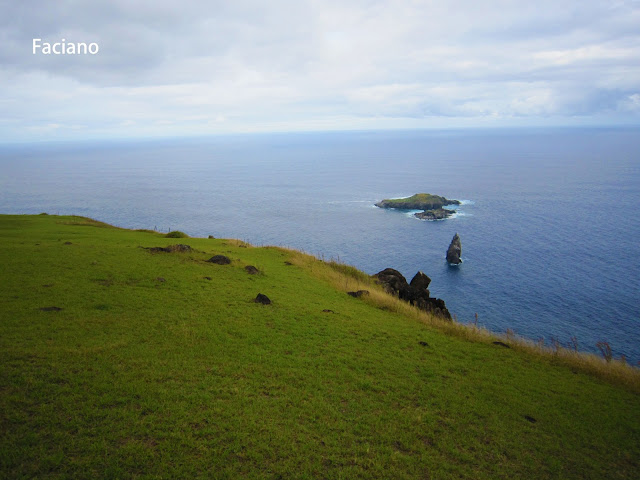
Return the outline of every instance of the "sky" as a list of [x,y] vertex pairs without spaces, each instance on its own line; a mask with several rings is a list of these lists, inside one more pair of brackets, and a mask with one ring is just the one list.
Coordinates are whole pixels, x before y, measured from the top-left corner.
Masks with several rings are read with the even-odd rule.
[[[106,138],[185,136],[247,132],[525,126],[640,125],[640,0],[546,0],[528,1],[486,0],[391,1],[361,0],[182,1],[168,0],[0,0],[0,142]],[[61,55],[33,53],[33,41],[98,44],[98,54]]]

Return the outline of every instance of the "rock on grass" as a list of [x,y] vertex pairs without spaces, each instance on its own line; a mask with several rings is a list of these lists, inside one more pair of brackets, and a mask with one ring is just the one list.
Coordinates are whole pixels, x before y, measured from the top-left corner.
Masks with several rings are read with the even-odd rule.
[[222,265],[226,265],[231,263],[230,259],[224,255],[215,255],[208,260],[207,259],[208,262],[217,264]]
[[255,303],[259,303],[264,305],[268,305],[272,303],[270,299],[266,295],[259,293],[258,294],[254,300]]

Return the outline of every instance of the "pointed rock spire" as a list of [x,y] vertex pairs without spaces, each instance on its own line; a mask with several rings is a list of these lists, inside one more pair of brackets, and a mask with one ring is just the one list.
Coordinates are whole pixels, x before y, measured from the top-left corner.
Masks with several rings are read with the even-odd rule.
[[448,248],[446,255],[446,259],[449,264],[457,265],[462,263],[461,256],[461,241],[457,232],[453,238]]

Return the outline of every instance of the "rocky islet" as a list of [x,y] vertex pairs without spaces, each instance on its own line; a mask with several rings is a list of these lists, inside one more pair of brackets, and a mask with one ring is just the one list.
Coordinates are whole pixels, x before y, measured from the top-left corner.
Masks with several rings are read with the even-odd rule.
[[391,199],[385,199],[375,204],[377,207],[386,209],[390,208],[404,210],[423,210],[423,212],[419,212],[414,215],[421,220],[443,220],[453,215],[454,211],[443,208],[450,205],[461,205],[460,201],[448,199],[444,197],[427,193],[419,193],[407,198]]

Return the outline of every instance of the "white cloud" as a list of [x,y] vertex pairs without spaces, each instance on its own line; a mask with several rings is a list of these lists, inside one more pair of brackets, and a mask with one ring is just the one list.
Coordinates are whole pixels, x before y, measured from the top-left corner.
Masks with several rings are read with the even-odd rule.
[[621,105],[622,110],[636,113],[640,113],[640,93],[635,93],[622,100]]
[[[289,1],[187,2],[178,5],[167,0],[136,2],[99,0],[88,2],[68,0],[31,8],[24,2],[2,3],[0,22],[0,139],[28,138],[32,131],[51,132],[51,136],[154,134],[281,129],[427,125],[437,118],[469,124],[521,117],[536,123],[548,118],[570,121],[578,116],[619,122],[640,121],[637,98],[640,81],[640,5],[636,2],[541,0],[533,4],[503,0],[487,2],[386,1],[368,0],[341,2],[330,0]],[[31,55],[31,41],[35,34],[40,38],[99,42],[100,54],[93,57]]]
[[611,47],[604,45],[591,45],[587,46],[563,50],[542,51],[534,53],[533,58],[543,64],[548,63],[555,65],[568,65],[576,63],[583,63],[587,62],[594,63],[610,63],[614,64],[622,62],[627,63],[638,60],[638,48],[629,48]]

